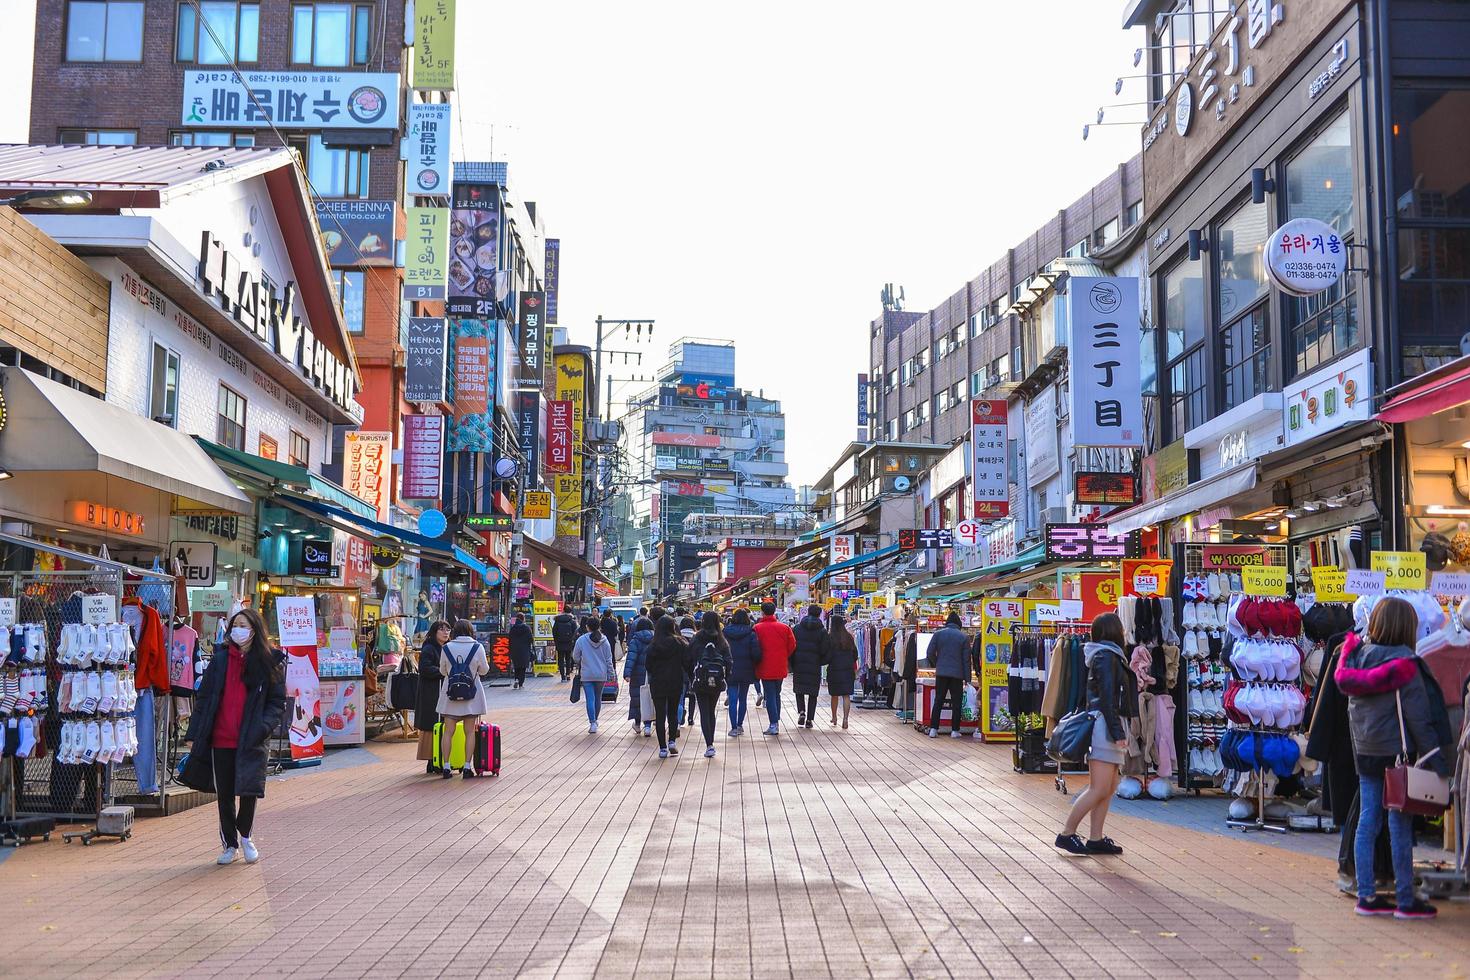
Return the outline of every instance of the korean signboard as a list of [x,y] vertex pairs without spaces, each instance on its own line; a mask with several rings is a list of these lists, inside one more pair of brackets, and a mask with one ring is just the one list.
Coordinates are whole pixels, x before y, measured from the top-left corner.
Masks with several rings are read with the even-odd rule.
[[1141,501],[1138,477],[1132,473],[1120,473],[1077,471],[1074,475],[1074,503],[1079,506],[1132,504]]
[[566,400],[550,400],[547,406],[547,454],[545,469],[548,474],[566,474],[572,472],[573,444],[573,402]]
[[285,129],[395,129],[398,124],[399,75],[386,73],[285,71],[234,71],[227,69],[191,70],[184,72],[182,116],[183,126],[232,129],[267,128],[273,124]]
[[856,541],[856,536],[849,534],[832,535],[829,559],[829,564],[836,564],[855,557]]
[[515,379],[516,386],[540,389],[543,383],[543,373],[545,348],[544,337],[544,316],[545,294],[540,291],[522,291],[519,295],[517,325],[517,344],[518,364]]
[[392,436],[389,432],[353,431],[344,435],[343,485],[347,492],[375,507],[379,521],[386,523],[389,518]]
[[540,401],[541,395],[539,391],[520,391],[515,394],[515,418],[518,446],[524,461],[524,472],[531,485],[535,485],[540,462]]
[[868,425],[869,377],[868,373],[859,373],[857,385],[857,425],[862,426]]
[[1008,701],[1008,674],[1012,643],[1011,626],[1023,621],[1025,609],[1022,599],[986,599],[981,606],[981,644],[977,682],[980,696],[980,730],[985,741],[1014,741],[1015,724]]
[[522,513],[522,517],[528,520],[538,520],[549,519],[552,515],[552,500],[553,496],[550,492],[532,491],[526,491]]
[[588,360],[586,354],[569,353],[555,355],[555,392],[558,400],[572,403],[571,460],[571,473],[556,475],[553,488],[557,498],[557,535],[580,537],[583,483],[582,476],[582,455],[578,450],[584,439],[585,406]]
[[953,548],[953,535],[949,529],[902,529],[897,532],[899,550],[938,550]]
[[1025,471],[1026,481],[1029,486],[1035,487],[1060,473],[1059,432],[1054,389],[1045,389],[1027,405],[1024,411],[1024,427],[1026,462]]
[[436,415],[411,415],[403,417],[404,435],[402,481],[402,495],[408,499],[436,499],[440,496],[442,478],[444,417]]
[[445,400],[447,322],[444,318],[426,317],[413,317],[408,319],[406,331],[406,360],[404,398],[411,402],[440,402]]
[[1045,527],[1044,538],[1046,559],[1052,561],[1077,561],[1110,560],[1140,557],[1141,551],[1137,531],[1115,537],[1109,535],[1106,523],[1048,523]]
[[1122,593],[1127,596],[1142,596],[1167,595],[1173,562],[1168,559],[1142,559],[1140,560],[1123,560],[1122,565]]
[[1317,218],[1298,218],[1283,225],[1268,239],[1265,254],[1265,267],[1268,278],[1285,292],[1298,297],[1312,296],[1329,289],[1341,279],[1347,268],[1347,247],[1332,226]]
[[448,250],[449,212],[444,208],[407,208],[404,280],[404,298],[410,300],[444,300],[446,293]]
[[315,200],[314,207],[324,249],[332,267],[389,266],[394,265],[395,203],[390,200]]
[[978,519],[995,519],[1007,516],[1009,511],[1009,482],[1006,464],[1006,448],[1008,433],[1008,408],[1005,401],[972,400],[972,515]]
[[547,239],[545,245],[544,281],[546,302],[545,307],[545,323],[555,325],[558,321],[560,246],[560,239]]
[[454,418],[450,420],[446,440],[446,451],[488,452],[492,446],[496,383],[496,322],[472,319],[455,320],[452,369],[454,386]]
[[407,190],[410,195],[425,196],[449,196],[451,183],[450,149],[451,107],[449,103],[410,103],[408,110],[408,126],[409,134],[405,148],[405,158],[407,162]]
[[454,87],[455,53],[456,0],[419,0],[410,9],[414,16],[413,88],[417,90],[452,91]]
[[1285,392],[1284,433],[1286,446],[1293,446],[1351,423],[1369,420],[1372,416],[1371,350],[1365,348],[1322,369],[1292,382]]
[[1137,278],[1123,277],[1072,277],[1069,281],[1071,400],[1074,445],[1084,446],[1138,447],[1142,445],[1143,427],[1140,370],[1140,322]]
[[669,432],[653,432],[651,442],[655,445],[668,445],[698,448],[719,448],[721,438],[717,435],[694,433]]
[[495,314],[496,290],[495,280],[499,265],[499,188],[489,184],[455,184],[449,232],[449,314],[493,319]]

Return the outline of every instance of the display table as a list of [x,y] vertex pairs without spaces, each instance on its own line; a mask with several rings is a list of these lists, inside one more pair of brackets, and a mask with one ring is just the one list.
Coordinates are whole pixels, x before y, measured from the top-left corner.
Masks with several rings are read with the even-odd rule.
[[334,747],[363,745],[365,741],[365,714],[364,677],[324,677],[320,679],[320,701],[323,712],[323,740],[325,745]]
[[[952,729],[952,706],[947,704],[938,719],[934,719],[933,712],[936,690],[934,676],[920,676],[917,680],[915,724],[916,729],[925,730],[931,727],[937,727],[942,735]],[[970,718],[961,717],[960,732],[971,735],[978,730],[979,720],[971,714]]]

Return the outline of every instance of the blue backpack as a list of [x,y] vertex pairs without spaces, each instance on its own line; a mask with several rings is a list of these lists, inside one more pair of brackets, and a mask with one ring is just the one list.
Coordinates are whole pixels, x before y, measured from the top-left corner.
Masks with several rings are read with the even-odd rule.
[[475,644],[465,656],[463,660],[458,659],[448,645],[443,649],[450,663],[450,671],[446,681],[446,699],[453,701],[464,701],[473,700],[475,696],[475,679],[470,670],[470,663],[479,645]]

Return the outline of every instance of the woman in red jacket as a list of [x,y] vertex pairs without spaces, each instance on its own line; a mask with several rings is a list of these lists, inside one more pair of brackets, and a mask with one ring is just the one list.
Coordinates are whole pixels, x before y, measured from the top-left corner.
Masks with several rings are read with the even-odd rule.
[[782,684],[788,673],[789,658],[796,648],[796,639],[791,628],[777,620],[775,603],[767,602],[761,605],[762,619],[753,627],[761,649],[761,659],[756,669],[756,675],[761,684],[763,696],[770,723],[764,734],[779,735],[780,703]]

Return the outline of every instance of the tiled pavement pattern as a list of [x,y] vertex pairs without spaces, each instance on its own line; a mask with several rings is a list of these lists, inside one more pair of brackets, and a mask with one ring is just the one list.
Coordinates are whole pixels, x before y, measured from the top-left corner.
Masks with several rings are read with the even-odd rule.
[[1119,812],[1108,829],[1128,850],[1121,859],[1063,859],[1050,844],[1067,804],[1048,777],[1015,775],[1005,747],[920,737],[886,712],[854,712],[852,730],[788,731],[777,739],[718,737],[719,757],[706,761],[692,739],[678,760],[658,761],[652,741],[629,734],[623,701],[605,707],[601,735],[587,735],[582,707],[566,704],[566,686],[540,679],[526,692],[491,691],[492,714],[505,730],[505,773],[498,779],[439,781],[424,776],[407,743],[373,743],[350,764],[271,783],[257,824],[263,862],[217,869],[213,807],[143,822],[130,843],[28,845],[0,864],[0,976],[585,977],[1043,977],[1462,976],[1470,972],[1470,909],[1446,905],[1435,924],[1358,919],[1335,889],[1333,862],[1254,836],[1227,836]]

